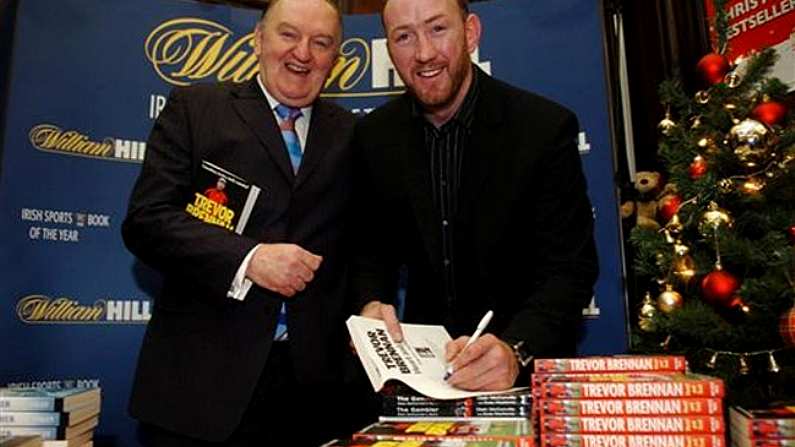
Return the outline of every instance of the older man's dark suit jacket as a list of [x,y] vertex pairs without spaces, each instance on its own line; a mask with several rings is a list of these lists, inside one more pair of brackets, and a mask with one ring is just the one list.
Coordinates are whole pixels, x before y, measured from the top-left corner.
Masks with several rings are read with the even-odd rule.
[[529,353],[539,356],[571,355],[574,351],[581,310],[590,300],[598,269],[593,236],[593,218],[575,139],[579,130],[575,115],[557,104],[494,79],[475,68],[480,88],[471,135],[464,151],[457,212],[453,219],[457,299],[451,303],[442,295],[441,220],[431,192],[428,149],[424,146],[422,123],[407,94],[392,101],[357,123],[354,139],[359,178],[355,188],[359,240],[353,278],[359,307],[374,296],[389,302],[396,264],[408,266],[404,322],[446,324],[452,336],[469,335],[489,308],[496,312],[488,331],[512,342],[523,340]]
[[[130,405],[132,415],[142,421],[194,437],[212,440],[226,439],[241,419],[269,353],[282,297],[255,285],[243,302],[226,297],[234,275],[247,253],[259,242],[291,242],[323,257],[322,264],[305,290],[286,300],[292,361],[298,383],[316,385],[338,381],[345,348],[343,298],[347,264],[343,231],[351,185],[351,153],[348,147],[353,125],[353,115],[337,106],[318,99],[314,105],[302,165],[295,177],[276,121],[256,80],[241,84],[198,85],[174,90],[150,134],[145,162],[133,192],[122,233],[130,252],[165,275],[164,289],[155,299],[154,308],[141,349]],[[194,193],[208,186],[196,184],[202,160],[209,161],[262,188],[242,236],[198,220],[185,212],[186,204],[193,202]]]

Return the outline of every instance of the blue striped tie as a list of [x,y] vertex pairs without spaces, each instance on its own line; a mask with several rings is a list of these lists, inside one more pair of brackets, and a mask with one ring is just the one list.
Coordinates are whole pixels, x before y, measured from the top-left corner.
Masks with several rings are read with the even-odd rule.
[[288,152],[294,173],[297,173],[301,162],[302,152],[299,139],[295,130],[295,120],[302,116],[302,111],[298,108],[291,107],[283,104],[276,105],[275,110],[280,119],[279,127]]
[[[289,155],[294,175],[298,170],[301,162],[302,154],[300,143],[295,128],[295,120],[303,115],[300,109],[284,105],[283,103],[276,106],[275,110],[280,119],[279,127]],[[288,337],[287,328],[286,305],[283,303],[278,317],[276,330],[274,336],[274,340],[286,340]]]

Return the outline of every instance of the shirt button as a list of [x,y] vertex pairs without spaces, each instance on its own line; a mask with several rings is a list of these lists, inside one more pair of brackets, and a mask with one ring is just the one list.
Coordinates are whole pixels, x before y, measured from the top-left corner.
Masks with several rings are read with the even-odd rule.
[[446,227],[449,224],[447,220],[445,219],[446,220],[442,220],[442,225]]
[[448,267],[450,264],[450,260],[445,258],[443,262],[445,267]]

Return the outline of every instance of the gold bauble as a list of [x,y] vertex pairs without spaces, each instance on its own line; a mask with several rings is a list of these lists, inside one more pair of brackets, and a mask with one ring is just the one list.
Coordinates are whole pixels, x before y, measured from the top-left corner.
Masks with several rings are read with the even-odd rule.
[[661,133],[666,136],[670,136],[678,125],[672,120],[669,112],[666,112],[664,119],[659,122],[657,126]]
[[698,228],[699,233],[705,238],[714,236],[717,231],[722,228],[731,228],[733,225],[733,220],[727,210],[719,208],[715,202],[710,202],[707,210],[702,215],[699,221]]
[[696,272],[695,267],[695,263],[691,257],[685,254],[676,258],[673,262],[672,267],[674,276],[684,285],[689,285],[695,276]]
[[657,308],[655,307],[650,293],[647,292],[643,300],[638,317],[638,322],[640,329],[646,332],[653,332],[654,328],[654,324],[653,320],[656,316],[658,312]]
[[746,119],[731,128],[728,139],[736,157],[746,168],[753,169],[764,163],[770,150],[769,144],[771,133],[765,125],[757,121],[750,119]]
[[683,305],[683,299],[682,295],[674,290],[672,285],[668,284],[667,283],[665,291],[661,293],[657,299],[657,306],[660,311],[666,314],[669,314],[674,311],[681,308]]

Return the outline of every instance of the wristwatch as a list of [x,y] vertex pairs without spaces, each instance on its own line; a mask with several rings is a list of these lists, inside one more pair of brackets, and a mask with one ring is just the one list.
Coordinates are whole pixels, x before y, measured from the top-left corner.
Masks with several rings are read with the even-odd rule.
[[533,360],[533,356],[528,354],[524,347],[524,340],[520,340],[510,345],[510,346],[519,365],[523,368],[527,367]]

